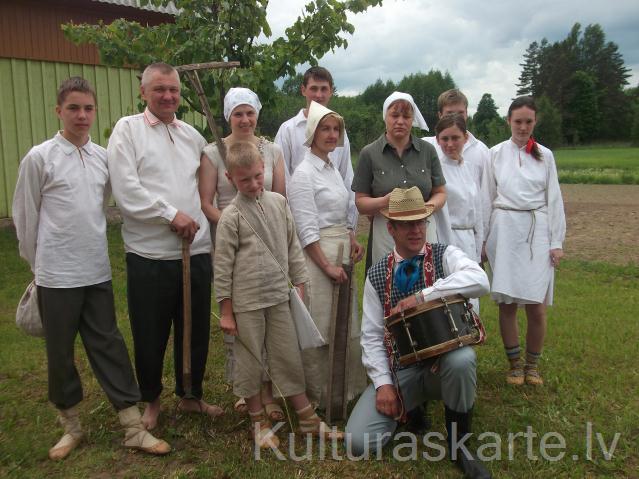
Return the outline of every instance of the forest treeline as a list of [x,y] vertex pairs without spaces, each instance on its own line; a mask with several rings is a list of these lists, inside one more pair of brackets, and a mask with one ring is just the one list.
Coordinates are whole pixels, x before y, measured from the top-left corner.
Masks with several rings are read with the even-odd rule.
[[[564,145],[580,145],[595,142],[629,142],[639,145],[639,86],[628,87],[629,72],[615,43],[607,41],[603,30],[599,24],[589,25],[584,29],[577,22],[565,39],[552,43],[545,39],[531,43],[524,55],[516,95],[530,94],[538,100],[539,114],[536,136],[540,142],[552,148]],[[331,101],[330,107],[344,116],[353,151],[357,151],[380,135],[384,130],[381,109],[384,99],[395,90],[407,92],[412,95],[429,125],[433,128],[437,121],[437,98],[441,92],[457,86],[450,73],[431,69],[428,73],[416,73],[406,76],[396,83],[390,80],[378,79],[357,96],[340,96],[338,90]],[[302,74],[286,79],[260,117],[259,127],[262,134],[274,137],[280,124],[297,113],[305,104],[299,93]],[[509,136],[509,129],[490,93],[485,92],[477,105],[469,105],[476,113],[469,118],[469,129],[490,147]]]

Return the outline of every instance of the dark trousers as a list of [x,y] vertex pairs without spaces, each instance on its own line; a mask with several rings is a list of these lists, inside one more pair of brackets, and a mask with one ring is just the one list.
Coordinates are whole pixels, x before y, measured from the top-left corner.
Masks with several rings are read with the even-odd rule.
[[79,403],[83,397],[81,381],[74,363],[74,347],[76,335],[80,334],[89,361],[97,379],[115,409],[120,410],[133,406],[140,400],[140,395],[134,376],[126,345],[116,323],[112,286],[110,281],[90,286],[73,288],[50,288],[38,286],[38,304],[44,326],[48,364],[49,399],[59,409],[67,409]]
[[[174,332],[174,365],[176,382],[175,393],[181,397],[185,395],[182,380],[182,339],[183,333],[182,260],[151,260],[132,253],[127,253],[126,258],[127,265],[128,305],[135,350],[136,373],[143,401],[150,402],[156,399],[162,391],[163,360],[172,325]],[[192,381],[192,395],[197,398],[202,398],[202,384],[207,359],[210,329],[211,293],[211,259],[209,253],[191,256],[191,294],[192,328],[191,357]]]

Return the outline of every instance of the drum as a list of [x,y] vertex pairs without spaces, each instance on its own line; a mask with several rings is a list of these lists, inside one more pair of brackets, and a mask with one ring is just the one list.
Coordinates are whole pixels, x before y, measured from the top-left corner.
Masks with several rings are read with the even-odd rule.
[[401,313],[397,313],[386,318],[386,326],[395,339],[396,347],[399,354],[399,362],[402,367],[430,358],[437,356],[454,349],[483,342],[485,338],[485,333],[478,316],[473,310],[469,302],[463,296],[455,295],[423,303]]

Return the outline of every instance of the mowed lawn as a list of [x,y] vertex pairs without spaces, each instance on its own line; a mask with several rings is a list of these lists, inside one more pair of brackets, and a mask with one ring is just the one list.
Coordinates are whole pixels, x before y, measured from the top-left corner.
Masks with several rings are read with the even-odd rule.
[[[637,477],[639,469],[637,446],[639,439],[639,369],[636,365],[639,340],[636,312],[639,308],[639,268],[567,261],[559,269],[556,286],[556,305],[550,309],[548,335],[541,368],[547,385],[540,388],[505,386],[504,377],[506,364],[496,321],[496,307],[487,299],[482,302],[482,317],[488,333],[487,344],[478,348],[478,398],[475,410],[474,431],[481,434],[477,440],[495,477],[522,478],[592,477]],[[195,417],[175,417],[175,400],[171,393],[173,381],[171,347],[167,352],[163,398],[164,410],[157,433],[174,445],[174,453],[161,459],[128,452],[119,446],[122,436],[117,419],[92,374],[80,342],[77,348],[77,365],[84,381],[85,399],[80,406],[88,440],[64,462],[54,464],[47,459],[47,450],[60,436],[53,407],[47,401],[46,357],[43,341],[23,335],[14,325],[14,308],[31,275],[24,262],[19,259],[12,229],[0,229],[0,477],[31,478],[83,478],[87,477],[174,478],[290,478],[294,477],[391,478],[435,477],[452,478],[461,477],[449,461],[410,460],[414,456],[436,457],[438,451],[406,441],[392,441],[381,460],[356,461],[342,460],[343,450],[327,448],[324,460],[319,459],[320,447],[313,443],[314,460],[292,460],[293,455],[303,457],[307,448],[299,441],[291,451],[284,434],[281,449],[285,460],[279,460],[273,452],[265,452],[256,460],[247,434],[247,419],[232,411],[233,397],[223,379],[222,337],[213,318],[208,367],[205,384],[205,398],[225,406],[228,415],[215,423]],[[109,235],[119,325],[132,352],[130,328],[127,317],[123,250],[118,227],[110,226]],[[444,433],[442,403],[431,403],[433,432]]]

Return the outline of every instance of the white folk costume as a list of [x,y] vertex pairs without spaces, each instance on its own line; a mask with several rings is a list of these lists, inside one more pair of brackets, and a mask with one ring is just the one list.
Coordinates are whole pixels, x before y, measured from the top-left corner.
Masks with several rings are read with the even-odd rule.
[[499,303],[540,304],[551,305],[553,300],[554,269],[550,259],[550,249],[561,248],[565,238],[566,226],[563,204],[553,153],[542,145],[538,145],[542,158],[537,161],[524,147],[520,148],[510,139],[491,148],[491,158],[482,183],[484,232],[486,243],[486,250],[493,274],[491,297]]
[[[329,264],[336,264],[340,245],[343,247],[342,264],[348,265],[351,252],[350,233],[356,229],[358,217],[350,182],[343,178],[331,162],[326,162],[307,149],[304,159],[294,172],[289,185],[289,201],[302,249],[317,241]],[[306,264],[310,275],[309,292],[310,313],[322,336],[328,340],[330,336],[332,309],[330,305],[333,297],[334,283],[305,250]],[[306,350],[302,354],[307,387],[307,397],[321,407],[326,407],[327,400],[329,349],[329,344],[322,347]],[[353,306],[351,316],[351,337],[348,362],[348,399],[352,399],[366,387],[366,377],[361,361],[361,349],[359,345],[360,329],[357,302],[357,288],[353,277]],[[335,113],[315,102],[310,104],[304,144],[311,147],[319,123],[326,115]],[[343,119],[339,117],[341,129],[338,147],[344,143]]]
[[[343,245],[342,263],[348,265],[351,251],[350,234],[356,227],[357,219],[350,187],[333,166],[307,150],[304,160],[295,171],[289,184],[288,195],[300,242],[303,248],[319,240],[319,245],[330,264],[336,264],[339,245]],[[323,337],[329,338],[331,319],[331,305],[334,283],[313,260],[309,254],[305,252],[306,262],[310,277],[309,298],[311,315]],[[325,407],[328,379],[327,370],[329,347],[325,346],[303,351],[303,357],[308,396],[310,400],[319,403],[320,407]],[[349,385],[348,398],[352,399],[366,387],[366,377],[361,362],[361,349],[359,345],[360,329],[355,289],[353,305],[349,365]]]
[[460,248],[467,256],[475,261],[480,262],[483,239],[483,227],[480,189],[474,178],[476,170],[464,159],[458,161],[450,159],[442,153],[440,157],[442,168],[446,181],[447,198],[446,202],[451,224],[451,244]]
[[[473,172],[473,176],[479,188],[481,185],[483,174],[490,159],[490,152],[487,146],[482,141],[478,139],[469,131],[467,131],[468,137],[462,151],[462,156],[465,162],[469,164]],[[434,146],[440,159],[445,156],[441,148],[437,142],[436,136],[435,136],[421,138]]]

